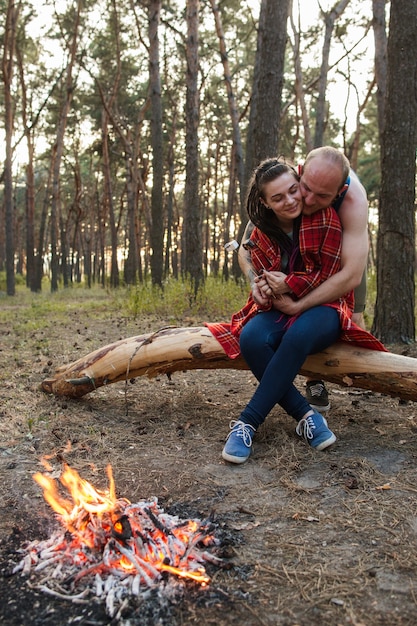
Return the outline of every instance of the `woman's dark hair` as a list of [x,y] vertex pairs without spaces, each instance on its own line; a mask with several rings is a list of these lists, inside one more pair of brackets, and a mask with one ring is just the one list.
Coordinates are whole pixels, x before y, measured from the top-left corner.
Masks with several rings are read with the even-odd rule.
[[280,226],[274,212],[266,206],[265,201],[264,189],[265,185],[279,177],[285,173],[291,173],[298,183],[299,177],[295,169],[281,158],[270,158],[261,162],[254,171],[250,183],[247,198],[247,209],[248,215],[253,224],[280,246],[281,250],[285,251],[290,259],[294,256],[296,246],[298,257],[298,234],[301,221],[301,215],[294,220],[292,239],[285,233]]

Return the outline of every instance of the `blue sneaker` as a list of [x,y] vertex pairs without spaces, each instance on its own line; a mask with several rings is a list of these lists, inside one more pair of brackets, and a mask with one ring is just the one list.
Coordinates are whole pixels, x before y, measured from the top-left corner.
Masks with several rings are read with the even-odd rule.
[[256,430],[254,427],[239,420],[232,420],[230,423],[231,430],[226,439],[226,443],[223,449],[222,454],[223,459],[232,463],[240,464],[245,462],[249,457],[251,453],[252,437]]
[[318,450],[323,450],[334,443],[336,441],[336,437],[332,431],[328,427],[326,419],[319,413],[315,411],[314,414],[300,420],[296,428],[296,433],[307,441],[310,446]]

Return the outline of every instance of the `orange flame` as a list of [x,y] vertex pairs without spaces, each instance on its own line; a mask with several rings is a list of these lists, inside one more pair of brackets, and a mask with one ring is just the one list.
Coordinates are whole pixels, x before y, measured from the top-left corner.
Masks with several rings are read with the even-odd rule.
[[134,571],[134,566],[131,561],[130,561],[124,556],[122,556],[119,562],[120,566],[125,570],[128,571]]
[[203,586],[207,585],[210,581],[210,578],[206,575],[205,570],[201,569],[200,571],[193,571],[183,570],[179,568],[164,564],[161,564],[160,567],[161,571],[164,571],[172,573],[180,577],[188,578],[193,580],[199,583]]
[[88,512],[99,516],[106,512],[110,513],[116,509],[116,497],[114,480],[111,466],[107,465],[107,473],[109,481],[109,487],[106,491],[97,489],[90,483],[81,477],[76,470],[64,464],[64,470],[59,480],[71,495],[72,501],[61,496],[57,488],[56,480],[44,474],[38,473],[34,474],[34,479],[42,488],[44,492],[44,498],[50,505],[62,518],[63,522],[70,525],[76,518],[82,509]]
[[[189,566],[187,561],[190,550],[198,543],[205,545],[212,540],[199,525],[196,520],[188,520],[179,525],[170,527],[165,534],[157,519],[159,512],[156,506],[151,510],[154,505],[146,504],[144,510],[151,520],[155,517],[155,524],[149,535],[149,539],[141,540],[147,531],[142,525],[141,516],[135,516],[131,509],[129,500],[122,498],[117,499],[115,485],[111,466],[107,465],[107,472],[109,487],[103,490],[97,489],[88,481],[80,477],[77,471],[65,464],[59,481],[71,497],[61,495],[57,481],[47,474],[37,473],[33,477],[43,490],[45,499],[59,516],[63,524],[72,533],[72,538],[64,550],[73,550],[79,563],[83,563],[90,558],[83,550],[83,545],[95,550],[95,555],[111,543],[112,547],[107,553],[107,565],[129,575],[141,570],[157,573],[165,571],[180,577],[193,580],[204,586],[208,584],[210,580],[203,567]],[[51,471],[49,464],[44,465]],[[139,505],[132,505],[133,509]]]

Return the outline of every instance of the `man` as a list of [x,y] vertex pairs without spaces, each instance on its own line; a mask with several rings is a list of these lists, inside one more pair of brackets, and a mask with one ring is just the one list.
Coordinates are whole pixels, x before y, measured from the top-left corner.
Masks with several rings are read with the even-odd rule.
[[[297,315],[312,307],[333,301],[355,288],[355,310],[353,321],[364,328],[363,312],[365,307],[366,285],[365,271],[368,252],[368,204],[365,190],[352,170],[349,171],[349,163],[342,153],[331,147],[321,147],[312,150],[308,155],[301,173],[300,185],[303,198],[303,212],[309,215],[332,204],[337,210],[343,230],[341,265],[342,269],[305,296],[299,300],[294,300],[287,294],[280,295],[276,307],[287,315]],[[269,284],[266,278],[257,276],[253,269],[249,251],[245,249],[245,243],[249,238],[252,227],[250,222],[246,228],[242,244],[239,249],[238,258],[241,269],[250,281],[254,300],[260,304],[265,303],[270,297],[279,292]],[[330,409],[328,394],[323,381],[308,380],[306,390],[306,397],[311,406],[319,411],[326,411]]]

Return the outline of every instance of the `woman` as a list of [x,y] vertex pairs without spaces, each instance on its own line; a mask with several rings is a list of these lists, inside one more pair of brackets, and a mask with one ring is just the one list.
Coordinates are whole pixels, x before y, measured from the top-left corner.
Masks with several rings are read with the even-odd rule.
[[311,308],[294,319],[279,312],[279,298],[281,293],[291,293],[293,297],[300,298],[340,269],[341,227],[336,212],[331,208],[321,209],[308,216],[302,216],[302,201],[297,174],[291,166],[279,159],[268,159],[260,164],[254,173],[249,189],[247,208],[249,217],[255,226],[249,242],[253,265],[258,274],[267,277],[268,284],[275,286],[268,304],[261,309],[250,296],[244,308],[233,316],[230,324],[207,324],[210,330],[231,358],[242,354],[260,384],[238,420],[231,420],[229,433],[222,454],[225,460],[235,463],[244,463],[250,456],[253,436],[275,404],[279,404],[298,421],[296,432],[307,440],[312,447],[322,450],[334,443],[336,438],[322,415],[313,409],[292,383],[308,355],[321,351],[339,339],[342,329],[354,335],[353,339],[375,349],[385,350],[383,346],[368,333],[351,324],[353,305],[353,294],[330,304]]

